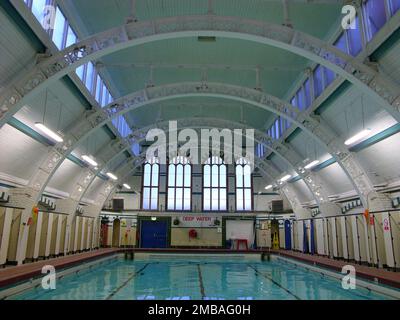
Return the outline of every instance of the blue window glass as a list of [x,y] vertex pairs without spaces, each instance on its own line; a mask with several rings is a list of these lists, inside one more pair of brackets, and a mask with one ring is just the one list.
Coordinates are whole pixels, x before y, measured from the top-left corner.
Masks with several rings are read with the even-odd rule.
[[64,41],[64,34],[66,26],[66,20],[63,14],[59,8],[57,6],[56,13],[54,27],[53,33],[52,36],[52,40],[59,50],[63,49]]
[[386,22],[385,1],[381,0],[369,0],[363,5],[364,15],[364,22],[366,27],[367,35],[367,40],[370,41]]
[[294,96],[291,100],[290,102],[292,104],[290,105],[297,106],[296,100],[296,96]]
[[334,81],[335,77],[335,73],[331,70],[325,67],[322,69],[324,70],[325,78],[325,88],[327,87]]
[[147,210],[158,210],[158,201],[159,179],[159,162],[157,158],[149,159],[144,166],[143,173],[143,182],[142,205],[142,209]]
[[236,175],[236,207],[237,211],[248,211],[252,210],[252,185],[251,172],[251,168],[247,160],[242,158],[237,160],[235,169]]
[[391,15],[394,15],[400,8],[400,0],[389,0],[389,4]]
[[349,51],[350,55],[355,56],[356,56],[361,52],[362,48],[362,37],[360,29],[359,19],[357,16],[355,19],[356,29],[350,29],[346,30],[349,46]]
[[308,108],[310,107],[312,103],[311,88],[310,83],[310,79],[307,79],[304,84],[305,100],[305,107]]
[[302,87],[297,91],[296,95],[297,99],[297,106],[299,110],[304,110],[305,108],[305,96],[303,87]]
[[102,101],[101,106],[103,107],[108,104],[108,91],[105,85],[103,83],[102,94]]
[[280,118],[280,123],[281,135],[283,135],[283,132],[284,134],[286,128],[285,125],[285,119],[281,117]]
[[102,97],[102,91],[103,83],[101,78],[98,74],[97,76],[96,86],[95,93],[96,91],[95,97],[97,102],[101,105]]
[[186,157],[178,156],[173,159],[170,163],[168,167],[168,179],[167,202],[167,210],[186,211],[191,209],[191,173],[192,169],[189,161]]
[[227,168],[222,159],[216,156],[212,156],[212,157],[208,159],[203,168],[203,209],[206,211],[227,211],[227,185],[226,181],[227,177]]
[[319,66],[315,68],[313,73],[314,89],[314,97],[316,98],[320,96],[324,88],[324,85],[322,72],[322,68],[319,64]]
[[345,33],[342,33],[339,38],[338,38],[334,44],[335,47],[342,51],[346,53],[348,53],[346,39]]
[[91,92],[92,92],[93,86],[94,72],[94,68],[92,63],[90,61],[87,65],[87,67],[85,81],[86,88]]
[[32,7],[31,9],[33,14],[36,18],[41,24],[43,23],[44,15],[44,11],[46,4],[46,0],[33,0],[32,3]]
[[71,27],[69,25],[68,27],[66,43],[66,47],[68,47],[72,45],[77,42],[77,37],[75,33]]
[[275,135],[276,139],[279,139],[280,137],[279,123],[279,119],[275,120]]
[[82,82],[84,78],[85,65],[82,65],[76,69],[76,73],[78,77],[79,77]]

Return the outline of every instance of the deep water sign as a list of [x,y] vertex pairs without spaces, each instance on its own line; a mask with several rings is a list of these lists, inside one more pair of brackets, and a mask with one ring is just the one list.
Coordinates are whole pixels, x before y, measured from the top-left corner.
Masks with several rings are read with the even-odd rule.
[[[216,218],[214,217],[207,216],[191,215],[186,215],[188,216],[183,216],[177,217],[173,219],[173,227],[191,228],[191,227],[196,228],[202,228],[216,227],[215,222]],[[180,223],[178,224],[174,223],[177,219]]]

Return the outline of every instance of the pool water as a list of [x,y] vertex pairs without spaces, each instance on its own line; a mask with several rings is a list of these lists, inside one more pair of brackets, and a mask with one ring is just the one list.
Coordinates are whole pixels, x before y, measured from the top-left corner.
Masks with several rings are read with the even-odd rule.
[[32,300],[169,300],[339,300],[382,300],[390,298],[359,286],[354,290],[346,290],[342,288],[340,280],[307,269],[280,259],[273,259],[266,261],[236,259],[230,260],[218,258],[174,258],[167,259],[151,258],[144,260],[126,260],[122,258],[115,258],[95,266],[91,269],[85,269],[76,274],[69,275],[57,281],[55,290],[45,290],[41,287],[27,291],[11,298],[19,300],[25,299]]

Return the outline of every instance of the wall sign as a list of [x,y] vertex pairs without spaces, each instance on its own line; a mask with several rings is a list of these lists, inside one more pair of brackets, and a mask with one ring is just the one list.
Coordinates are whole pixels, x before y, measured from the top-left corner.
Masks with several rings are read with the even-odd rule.
[[218,227],[215,223],[215,219],[217,219],[216,217],[204,216],[195,216],[189,215],[191,216],[183,216],[177,217],[171,220],[173,221],[177,219],[178,219],[180,224],[176,225],[172,222],[172,227],[178,227],[187,228],[191,227],[196,228],[201,228]]
[[384,218],[383,221],[383,225],[384,231],[390,231],[389,218]]

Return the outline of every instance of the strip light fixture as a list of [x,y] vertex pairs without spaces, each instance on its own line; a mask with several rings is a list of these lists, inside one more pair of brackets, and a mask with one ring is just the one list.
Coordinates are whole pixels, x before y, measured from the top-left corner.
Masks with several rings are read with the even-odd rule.
[[269,185],[265,187],[265,190],[268,190],[272,188],[274,186],[271,185]]
[[351,145],[359,141],[369,135],[371,131],[370,129],[365,129],[361,131],[347,140],[345,141],[345,145]]
[[285,182],[291,178],[291,175],[287,175],[283,177],[279,180],[282,182]]
[[94,167],[97,167],[98,165],[98,163],[90,156],[86,155],[82,155],[82,159],[86,162]]
[[111,172],[107,172],[106,175],[113,180],[118,180],[117,176],[116,176],[112,173]]
[[126,189],[131,190],[131,188],[128,184],[124,183],[123,185]]
[[315,160],[311,162],[304,167],[306,169],[310,169],[314,167],[315,166],[321,162],[319,160]]
[[44,125],[43,123],[37,122],[36,124],[35,122],[35,127],[38,129],[47,136],[56,142],[61,143],[59,142],[63,142],[63,138],[59,135]]

